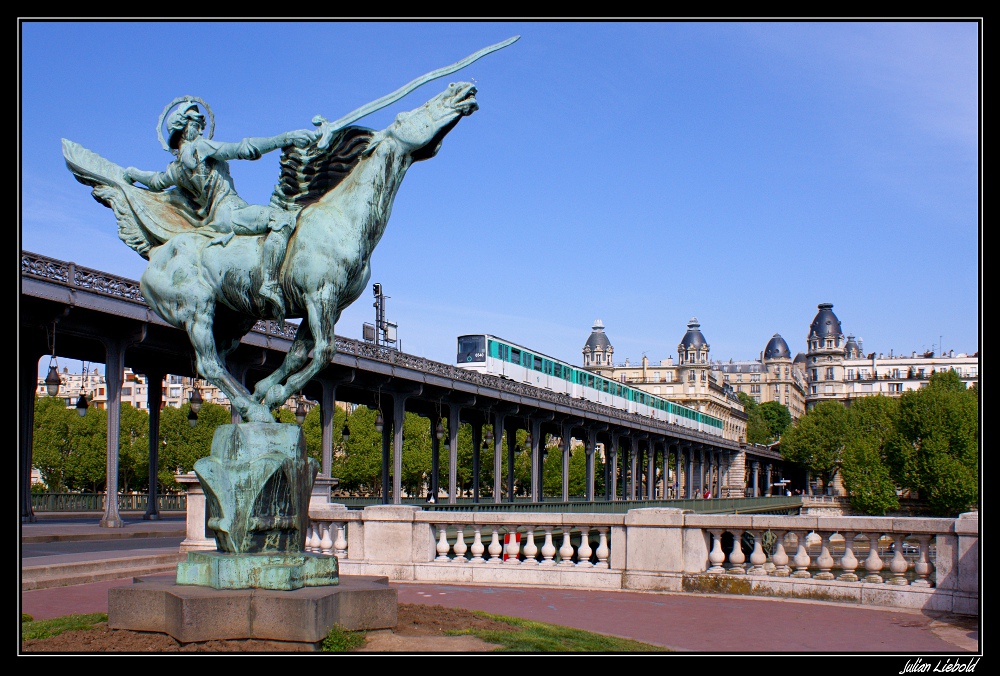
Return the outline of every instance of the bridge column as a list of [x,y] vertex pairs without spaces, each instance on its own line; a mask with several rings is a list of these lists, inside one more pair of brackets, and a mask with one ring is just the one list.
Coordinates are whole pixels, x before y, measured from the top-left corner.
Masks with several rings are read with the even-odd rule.
[[638,493],[641,481],[641,467],[639,461],[639,439],[633,439],[630,445],[630,479],[631,477],[629,495],[631,500],[636,500],[638,497]]
[[769,462],[766,466],[766,489],[765,496],[772,496],[772,466]]
[[610,449],[607,450],[605,461],[605,499],[609,501],[614,501],[618,499],[617,494],[617,486],[618,448],[620,433],[613,429],[610,433]]
[[597,432],[591,428],[588,432],[585,448],[586,458],[586,477],[585,500],[588,502],[594,502],[595,472],[595,454],[597,442]]
[[621,462],[620,477],[620,501],[628,500],[629,496],[627,487],[628,471],[628,461],[631,454],[625,452],[625,447],[631,448],[631,437],[623,437],[626,443],[622,443],[622,440],[619,441],[618,453]]
[[432,464],[429,491],[429,498],[436,503],[438,499],[439,485],[439,472],[440,440],[437,435],[437,427],[440,421],[440,416],[435,413],[429,417],[430,434],[432,455],[431,458]]
[[142,374],[146,378],[147,394],[149,456],[149,487],[147,505],[143,520],[160,520],[160,515],[158,509],[158,454],[160,443],[159,427],[162,397],[162,382],[166,371],[154,369],[145,369]]
[[106,355],[106,369],[105,380],[107,388],[107,447],[105,512],[98,526],[109,528],[121,528],[125,525],[120,515],[118,505],[119,443],[120,433],[121,391],[124,368],[124,355],[126,347],[131,343],[136,342],[135,338],[109,338],[101,337]]
[[540,449],[542,445],[541,432],[542,419],[530,418],[528,427],[530,439],[531,479],[530,497],[533,502],[540,502],[541,487],[540,478],[541,474],[540,469],[541,464]]
[[[389,468],[390,464],[390,451],[392,436],[394,415],[392,418],[385,416],[382,412],[380,394],[378,413],[382,413],[383,422],[382,439],[382,453],[381,478],[382,504],[390,504]],[[394,401],[394,397],[390,395],[386,397],[391,401]]]
[[19,469],[20,517],[22,523],[36,522],[31,499],[31,475],[33,460],[33,425],[39,361],[46,352],[40,330],[22,325],[20,329],[18,398],[19,402],[18,418],[19,428]]
[[493,417],[492,424],[494,436],[493,442],[494,446],[493,460],[494,458],[493,477],[494,482],[493,489],[493,500],[496,505],[502,503],[503,465],[503,442],[504,424],[506,415],[505,412],[499,410],[494,412]]
[[457,403],[453,403],[449,402],[448,419],[449,447],[449,463],[448,504],[456,504],[457,498],[457,475],[458,453],[458,434],[460,423],[460,415],[461,405]]
[[752,497],[759,497],[759,490],[758,481],[759,467],[760,463],[755,460],[752,463]]
[[722,496],[723,474],[722,467],[723,454],[721,450],[717,450],[714,455],[716,467],[716,483],[715,498],[721,498]]
[[333,423],[335,408],[336,384],[321,379],[320,413],[321,433],[321,453],[320,474],[330,478],[332,471]]
[[562,489],[562,502],[568,502],[569,496],[569,465],[571,448],[572,426],[568,424],[564,424],[562,428]]
[[646,443],[647,453],[647,497],[650,501],[655,499],[656,479],[656,452],[654,440],[648,437]]
[[694,472],[694,447],[689,443],[686,447],[686,459],[687,459],[684,486],[685,490],[684,491],[686,499],[692,499],[694,492],[693,482]]

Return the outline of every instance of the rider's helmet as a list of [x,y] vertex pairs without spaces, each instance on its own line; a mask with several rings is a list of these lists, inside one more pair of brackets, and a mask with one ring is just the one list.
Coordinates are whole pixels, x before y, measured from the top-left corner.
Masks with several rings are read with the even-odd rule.
[[204,128],[205,122],[205,115],[199,111],[198,104],[194,101],[186,100],[181,102],[167,120],[168,142],[169,147],[176,150],[179,146],[181,134],[187,125],[189,120],[198,120]]

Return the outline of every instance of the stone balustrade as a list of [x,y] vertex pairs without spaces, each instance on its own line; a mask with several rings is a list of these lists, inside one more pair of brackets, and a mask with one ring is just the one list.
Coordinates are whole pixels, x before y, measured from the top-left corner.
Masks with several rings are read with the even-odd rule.
[[432,512],[413,506],[372,506],[359,511],[314,502],[309,510],[312,521],[306,550],[339,557],[342,574],[386,575],[396,580],[475,584],[565,586],[657,591],[696,591],[796,597],[971,614],[979,614],[978,512],[966,514],[957,519],[930,518],[718,515],[701,515],[670,508],[639,508],[623,514]]

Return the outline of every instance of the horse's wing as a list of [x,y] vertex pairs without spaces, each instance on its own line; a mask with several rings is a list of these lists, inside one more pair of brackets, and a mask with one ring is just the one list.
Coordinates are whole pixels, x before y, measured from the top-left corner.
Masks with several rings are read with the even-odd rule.
[[270,200],[271,205],[290,211],[298,211],[319,199],[339,184],[355,167],[374,132],[370,129],[355,126],[341,129],[325,148],[320,148],[315,142],[301,149],[293,146],[284,149],[280,161],[281,170],[278,183],[275,187]]
[[93,187],[93,195],[96,200],[113,210],[117,219],[120,239],[144,258],[148,259],[150,249],[163,243],[174,235],[197,230],[197,224],[189,215],[190,209],[184,200],[174,191],[155,193],[135,186],[124,180],[124,168],[73,142],[62,139],[63,151],[67,166],[79,182]]

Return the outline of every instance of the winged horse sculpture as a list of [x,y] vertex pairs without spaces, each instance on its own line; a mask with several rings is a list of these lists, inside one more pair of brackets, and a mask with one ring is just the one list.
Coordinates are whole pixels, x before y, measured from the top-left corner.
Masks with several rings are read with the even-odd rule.
[[[80,182],[92,186],[95,199],[115,210],[121,240],[150,261],[141,279],[141,289],[151,308],[168,323],[187,332],[196,353],[198,373],[224,392],[245,422],[275,422],[272,413],[330,362],[336,351],[334,329],[342,311],[357,299],[370,281],[370,257],[385,231],[397,191],[410,165],[435,156],[444,137],[462,119],[478,109],[474,84],[456,82],[418,108],[398,115],[391,125],[378,132],[348,124],[395,101],[426,82],[450,74],[489,53],[515,42],[515,37],[479,51],[457,63],[422,76],[402,88],[335,121],[313,118],[319,128],[309,135],[283,135],[269,139],[245,139],[257,142],[256,157],[241,155],[236,143],[204,145],[224,159],[254,159],[264,152],[282,147],[281,174],[268,207],[254,207],[235,197],[226,208],[251,216],[242,227],[208,228],[207,214],[193,215],[191,204],[184,208],[179,190],[149,190],[132,185],[137,170],[125,169],[64,138],[63,151],[68,167]],[[224,361],[258,320],[280,318],[280,312],[260,293],[266,238],[283,227],[282,214],[287,214],[291,234],[276,277],[286,317],[303,319],[281,367],[257,383],[252,395],[227,369]],[[149,186],[153,178],[138,178]]]

